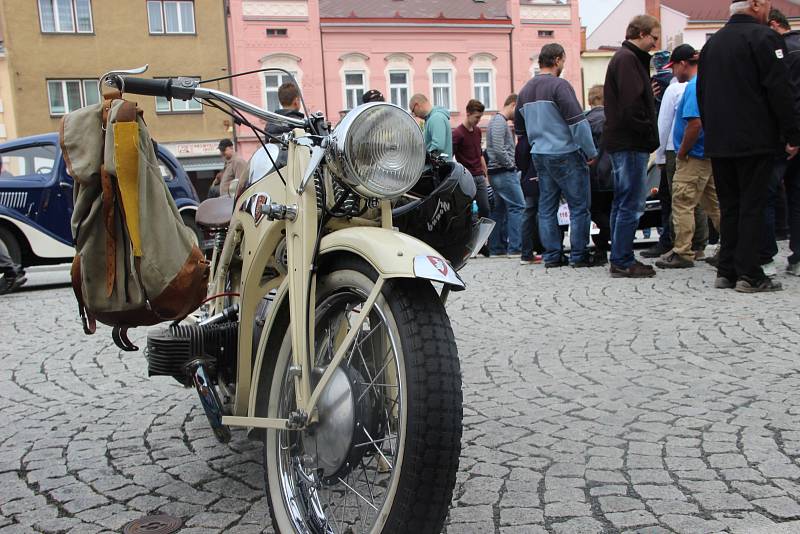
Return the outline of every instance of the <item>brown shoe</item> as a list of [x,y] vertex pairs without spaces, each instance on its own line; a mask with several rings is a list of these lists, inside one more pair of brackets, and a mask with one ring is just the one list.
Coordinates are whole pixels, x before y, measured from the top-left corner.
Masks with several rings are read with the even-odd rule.
[[659,259],[655,265],[660,268],[666,269],[685,268],[689,268],[694,267],[694,261],[688,260],[673,252],[667,258]]
[[610,273],[612,278],[648,278],[656,276],[655,270],[650,266],[635,262],[627,268],[623,268],[614,264],[610,264]]

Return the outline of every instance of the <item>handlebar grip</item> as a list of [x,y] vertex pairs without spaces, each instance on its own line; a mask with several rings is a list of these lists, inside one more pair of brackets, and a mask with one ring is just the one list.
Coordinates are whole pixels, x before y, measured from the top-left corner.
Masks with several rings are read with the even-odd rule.
[[128,93],[153,96],[159,96],[169,98],[171,97],[171,79],[151,79],[131,77],[124,77],[124,92]]

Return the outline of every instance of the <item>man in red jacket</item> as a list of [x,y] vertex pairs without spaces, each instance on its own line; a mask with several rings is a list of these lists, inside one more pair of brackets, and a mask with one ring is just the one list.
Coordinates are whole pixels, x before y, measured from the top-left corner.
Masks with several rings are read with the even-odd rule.
[[611,157],[614,176],[614,196],[611,215],[612,241],[610,263],[611,277],[638,278],[652,277],[656,274],[653,267],[636,261],[633,251],[633,243],[639,220],[645,209],[647,194],[647,165],[649,156],[659,145],[655,101],[650,79],[650,51],[654,49],[659,41],[661,28],[658,19],[648,15],[639,15],[631,21],[626,31],[626,39],[609,64],[604,89],[606,122],[604,134],[606,149]]

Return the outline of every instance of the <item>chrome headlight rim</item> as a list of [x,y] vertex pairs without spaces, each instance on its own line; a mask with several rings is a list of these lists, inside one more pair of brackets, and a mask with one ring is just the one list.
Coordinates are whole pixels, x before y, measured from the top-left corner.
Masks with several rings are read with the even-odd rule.
[[[425,161],[425,148],[423,134],[418,124],[408,111],[394,104],[386,102],[373,102],[358,106],[349,112],[336,127],[330,137],[331,145],[327,155],[327,164],[333,175],[360,195],[369,198],[391,199],[399,197],[411,190],[418,181],[424,169]],[[397,150],[408,150],[408,164],[401,172],[406,173],[405,183],[400,187],[377,189],[373,177],[361,175],[353,162],[352,148],[349,142],[360,127],[364,127],[363,121],[376,112],[376,108],[390,112],[390,119],[404,121],[397,126],[408,129],[402,133],[411,135]]]

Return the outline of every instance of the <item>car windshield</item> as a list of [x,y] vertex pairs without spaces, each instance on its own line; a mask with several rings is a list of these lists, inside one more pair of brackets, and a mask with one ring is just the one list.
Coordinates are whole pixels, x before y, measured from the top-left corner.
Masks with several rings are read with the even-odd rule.
[[57,147],[52,144],[47,144],[43,145],[38,145],[22,147],[2,151],[2,168],[0,171],[0,179],[10,179],[19,177],[35,175],[44,176],[49,176],[53,169],[57,155]]

